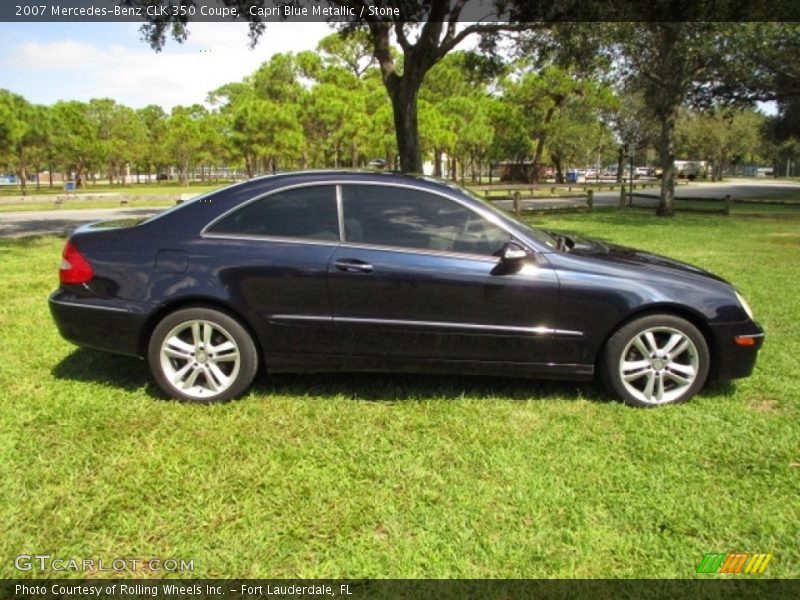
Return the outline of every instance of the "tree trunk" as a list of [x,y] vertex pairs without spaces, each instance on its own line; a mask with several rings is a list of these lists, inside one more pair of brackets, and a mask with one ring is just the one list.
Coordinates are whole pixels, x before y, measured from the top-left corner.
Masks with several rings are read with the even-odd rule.
[[557,101],[555,106],[548,109],[544,121],[544,127],[538,137],[535,152],[533,159],[531,183],[537,183],[539,179],[540,165],[545,143],[546,135],[546,128],[551,122],[556,110],[556,106],[561,106],[559,101]]
[[563,166],[561,159],[561,157],[557,155],[553,155],[552,157],[555,169],[556,169],[556,183],[560,184],[564,183]]
[[418,112],[417,99],[419,87],[419,82],[415,85],[407,72],[390,93],[392,105],[398,152],[400,160],[400,171],[404,173],[422,173],[423,168],[418,126]]
[[434,176],[441,178],[442,176],[442,149],[435,149],[434,154]]
[[725,169],[726,157],[724,153],[720,158],[718,162],[714,164],[713,169],[713,174],[712,179],[715,181],[722,181],[724,168]]
[[530,183],[538,183],[539,166],[544,147],[544,141],[545,135],[543,132],[537,139],[536,147],[530,171],[529,175]]
[[625,156],[624,146],[620,146],[618,150],[618,159],[617,166],[616,183],[622,183],[623,172],[624,168]]
[[27,196],[27,172],[26,168],[23,164],[17,171],[17,175],[20,180],[20,187],[22,196]]
[[673,112],[661,117],[661,125],[658,146],[659,146],[660,162],[662,169],[661,190],[659,203],[656,214],[659,216],[674,216],[674,208],[675,172],[674,164],[675,158],[674,138],[675,124],[675,114]]

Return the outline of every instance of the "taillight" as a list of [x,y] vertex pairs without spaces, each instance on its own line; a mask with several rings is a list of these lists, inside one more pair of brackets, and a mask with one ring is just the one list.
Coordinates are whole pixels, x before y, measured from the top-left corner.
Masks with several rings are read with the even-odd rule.
[[62,255],[62,260],[59,271],[61,283],[78,284],[89,282],[94,276],[93,268],[86,258],[82,255],[72,243],[68,241],[64,248]]

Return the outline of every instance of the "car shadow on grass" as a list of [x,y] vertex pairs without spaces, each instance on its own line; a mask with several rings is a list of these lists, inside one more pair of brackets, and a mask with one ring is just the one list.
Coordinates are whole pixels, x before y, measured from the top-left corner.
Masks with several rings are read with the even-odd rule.
[[52,368],[51,373],[56,378],[84,382],[101,384],[129,391],[141,390],[143,386],[147,386],[146,391],[152,395],[156,395],[157,391],[151,381],[145,361],[132,357],[111,354],[84,348],[78,348],[68,355]]
[[518,401],[541,400],[575,400],[584,399],[597,402],[606,402],[611,400],[597,384],[527,379],[523,378],[451,375],[358,373],[333,373],[287,374],[282,373],[267,377],[260,374],[253,386],[253,393],[259,395],[284,395],[306,397],[340,396],[357,401],[388,402],[427,400],[482,399],[504,399]]
[[[260,372],[250,390],[254,396],[343,397],[358,401],[390,402],[440,399],[505,399],[517,401],[566,399],[571,400],[584,399],[599,402],[610,401],[609,397],[597,384],[517,378],[451,375],[428,375],[397,373],[319,373],[281,374],[267,376]],[[84,348],[77,348],[51,369],[54,378],[99,384],[131,392],[143,390],[155,399],[167,398],[152,381],[146,362],[132,357],[115,355]]]

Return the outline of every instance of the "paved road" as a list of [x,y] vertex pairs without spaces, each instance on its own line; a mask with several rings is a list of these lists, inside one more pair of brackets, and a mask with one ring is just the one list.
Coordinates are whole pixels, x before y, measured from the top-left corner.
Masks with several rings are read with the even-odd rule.
[[[729,194],[734,198],[755,198],[767,196],[778,196],[784,194],[796,193],[800,192],[800,183],[790,182],[754,181],[738,181],[727,183],[697,183],[686,185],[680,185],[676,187],[676,197],[707,198],[720,199]],[[619,191],[613,192],[603,192],[595,194],[596,204],[609,204],[616,203],[619,198]],[[657,197],[660,191],[658,187],[643,189],[638,189],[633,192]]]
[[48,234],[68,234],[80,225],[85,223],[102,220],[133,217],[140,217],[154,214],[163,209],[151,207],[146,208],[78,209],[61,209],[37,211],[12,212],[0,213],[0,237],[15,237]]
[[[0,213],[0,237],[13,237],[54,233],[59,234],[69,233],[81,224],[94,221],[119,218],[144,216],[158,213],[160,208],[144,208],[80,209],[57,209],[53,210]],[[736,198],[771,196],[800,192],[800,183],[752,180],[727,183],[699,183],[677,186],[676,197],[690,197],[721,198],[728,194]],[[619,190],[610,192],[599,192],[595,194],[595,205],[615,205],[619,198]],[[525,207],[534,206],[539,207],[569,205],[574,202],[567,200],[563,201],[546,199],[524,202]],[[654,196],[658,196],[658,188],[653,187],[635,192]],[[511,203],[497,202],[498,205],[510,208]]]

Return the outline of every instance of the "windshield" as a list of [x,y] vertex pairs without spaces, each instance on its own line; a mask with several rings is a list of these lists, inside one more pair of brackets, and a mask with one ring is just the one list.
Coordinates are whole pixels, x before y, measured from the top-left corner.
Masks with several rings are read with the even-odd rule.
[[479,202],[498,216],[504,221],[524,230],[527,235],[539,243],[554,249],[559,249],[560,245],[559,241],[551,235],[544,231],[530,226],[506,212],[496,206],[468,189],[455,186],[449,186],[467,195],[471,198]]

